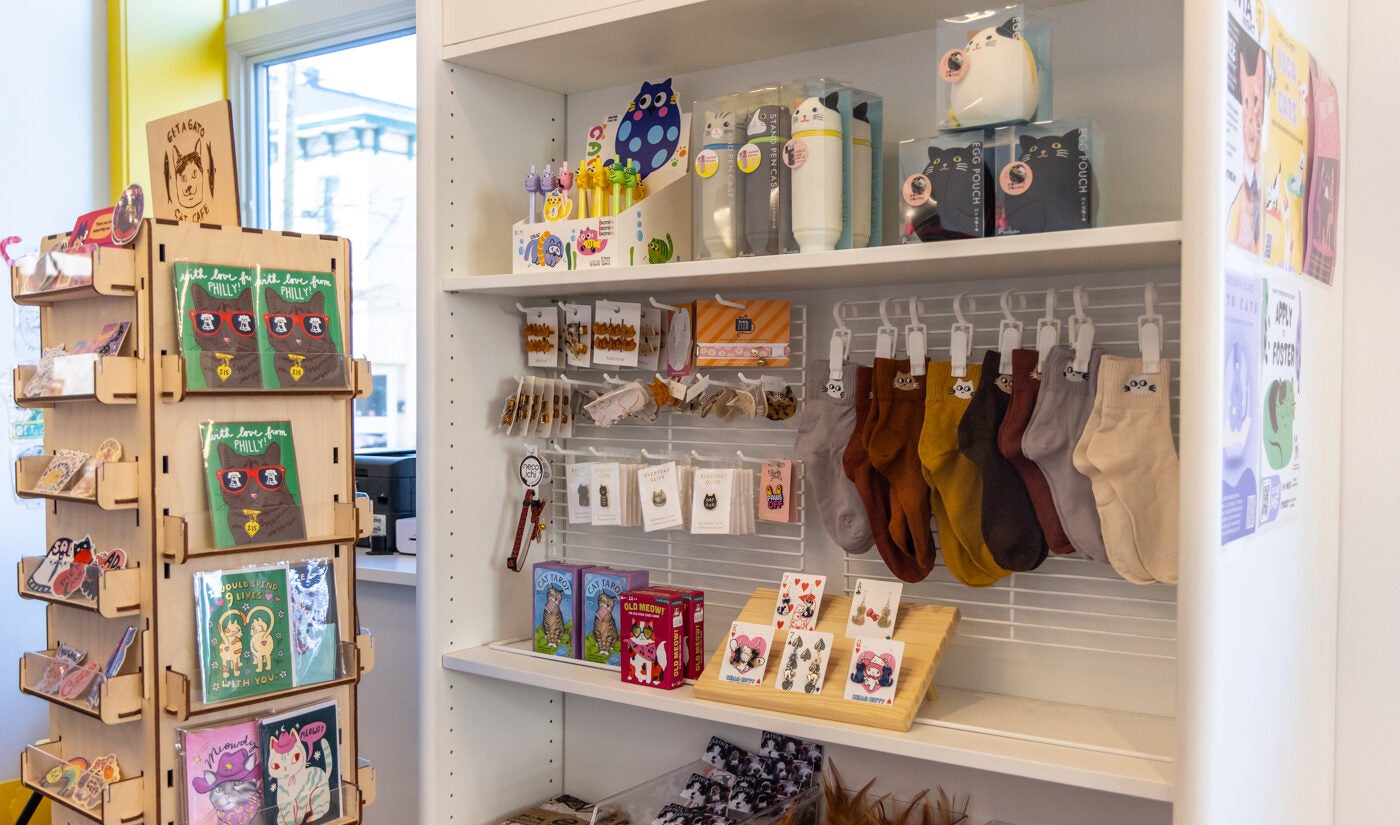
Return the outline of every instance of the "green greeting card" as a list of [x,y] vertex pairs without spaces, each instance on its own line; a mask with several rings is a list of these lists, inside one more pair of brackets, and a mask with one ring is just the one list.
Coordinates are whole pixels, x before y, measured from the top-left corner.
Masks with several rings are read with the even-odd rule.
[[195,575],[197,619],[201,646],[200,660],[206,704],[289,689],[294,686],[288,577],[286,565],[227,571],[212,571]]
[[288,543],[305,539],[306,535],[291,426],[289,422],[207,422],[200,428],[215,547],[230,548],[244,545]]
[[254,298],[255,277],[253,270],[202,263],[175,263],[174,268],[177,323],[181,349],[186,365],[186,387],[190,390],[221,389],[260,389],[263,385],[259,354],[260,348]]
[[257,272],[255,296],[259,326],[263,386],[276,389],[347,387],[348,382],[337,296],[335,275],[331,273],[303,272],[262,268]]

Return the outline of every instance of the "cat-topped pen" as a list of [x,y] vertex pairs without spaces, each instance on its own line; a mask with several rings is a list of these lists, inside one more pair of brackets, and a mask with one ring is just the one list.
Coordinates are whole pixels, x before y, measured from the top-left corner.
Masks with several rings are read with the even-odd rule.
[[836,109],[838,92],[833,92],[824,98],[809,97],[799,103],[792,113],[792,137],[784,148],[784,161],[792,170],[792,232],[802,252],[833,250],[842,233],[842,146],[843,134],[840,114]]
[[537,216],[536,207],[537,203],[536,196],[540,191],[540,180],[535,167],[532,163],[530,170],[525,179],[525,189],[529,194],[529,200],[526,223],[533,223],[537,221],[536,214]]

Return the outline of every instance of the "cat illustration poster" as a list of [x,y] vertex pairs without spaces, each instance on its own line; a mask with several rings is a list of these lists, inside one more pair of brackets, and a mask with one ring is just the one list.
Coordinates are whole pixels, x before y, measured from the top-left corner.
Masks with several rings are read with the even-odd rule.
[[292,430],[289,422],[207,422],[200,427],[215,548],[228,548],[256,544],[273,544],[299,541],[306,538]]
[[902,583],[858,578],[852,594],[851,612],[847,619],[845,635],[850,638],[865,637],[880,639],[890,639],[894,635],[902,590]]
[[204,263],[175,263],[174,267],[177,319],[181,350],[186,366],[186,389],[194,391],[208,389],[261,389],[263,385],[258,326],[255,303],[255,277],[252,270]]
[[1305,46],[1286,31],[1277,17],[1270,13],[1268,24],[1269,64],[1272,70],[1266,81],[1265,145],[1261,179],[1264,218],[1261,255],[1268,264],[1301,274],[1306,240],[1303,234],[1308,151],[1308,114],[1307,86],[1309,79],[1309,55]]
[[316,825],[337,820],[342,815],[341,794],[342,775],[338,703],[333,699],[258,720],[258,734],[263,765],[264,805],[267,810],[267,825]]
[[146,126],[149,165],[152,188],[149,199],[155,218],[192,223],[238,226],[241,222],[230,101],[221,100],[148,122]]
[[265,567],[201,573],[195,577],[197,619],[201,647],[200,660],[204,689],[203,700],[206,704],[285,690],[294,686],[288,574],[285,564]]
[[276,389],[345,387],[349,384],[334,273],[302,272],[261,268],[257,275],[254,295],[260,340],[261,372],[264,387]]
[[[1264,174],[1263,169],[1265,130],[1266,88],[1269,71],[1267,51],[1262,48],[1256,21],[1252,12],[1246,16],[1242,7],[1234,6],[1228,23],[1226,65],[1224,69],[1226,84],[1226,109],[1224,143],[1225,163],[1224,196],[1229,206],[1225,230],[1227,243],[1255,255],[1260,254],[1263,225]],[[1247,3],[1242,6],[1252,10],[1252,5]]]
[[593,567],[583,571],[583,595],[582,616],[584,623],[583,660],[617,666],[621,664],[622,639],[621,634],[622,616],[619,598],[623,592],[647,588],[649,581],[648,571],[616,570],[604,567]]
[[779,590],[773,618],[772,625],[779,630],[802,630],[815,628],[820,610],[826,580],[824,576],[788,572],[784,574]]
[[252,825],[263,806],[263,771],[257,721],[246,721],[223,726],[182,732],[183,752],[182,762],[185,821],[190,825]]
[[339,640],[337,629],[337,594],[332,560],[322,558],[293,562],[288,569],[288,589],[291,608],[292,646],[294,668],[293,681],[298,686],[333,680],[337,675],[337,651]]
[[1259,421],[1262,455],[1258,465],[1260,472],[1258,528],[1289,520],[1296,514],[1303,482],[1299,444],[1302,428],[1298,427],[1297,416],[1300,407],[1302,346],[1302,295],[1300,290],[1283,282],[1281,277],[1262,278],[1261,325],[1263,334],[1262,365],[1255,401],[1255,415]]
[[1221,412],[1222,460],[1221,539],[1226,544],[1254,533],[1257,526],[1261,444],[1258,394],[1261,350],[1260,321],[1264,305],[1261,280],[1243,267],[1227,266],[1225,281],[1224,381]]
[[1306,243],[1303,273],[1328,285],[1332,284],[1338,243],[1337,235],[1340,177],[1340,157],[1342,149],[1339,96],[1335,84],[1321,69],[1314,58],[1310,57],[1310,81],[1308,86],[1309,116],[1309,142],[1308,183],[1306,190],[1307,213],[1305,221]]
[[900,641],[856,638],[853,645],[850,669],[846,677],[844,695],[846,699],[877,705],[893,705],[895,698],[897,681],[904,656],[904,643]]

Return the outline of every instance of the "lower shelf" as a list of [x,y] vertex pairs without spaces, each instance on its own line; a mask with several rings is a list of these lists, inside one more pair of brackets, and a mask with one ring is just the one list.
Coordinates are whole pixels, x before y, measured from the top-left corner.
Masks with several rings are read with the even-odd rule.
[[445,669],[705,720],[773,730],[802,738],[1158,801],[1172,800],[1174,737],[1171,718],[938,687],[938,700],[921,705],[910,731],[899,732],[696,699],[690,685],[668,692],[622,683],[615,672],[534,656],[527,641],[492,644],[447,654],[442,658]]
[[73,757],[65,756],[62,739],[51,739],[27,746],[21,755],[21,779],[24,786],[51,800],[55,804],[103,825],[135,825],[144,821],[143,775],[124,777],[110,783],[93,775],[75,772],[68,760]]

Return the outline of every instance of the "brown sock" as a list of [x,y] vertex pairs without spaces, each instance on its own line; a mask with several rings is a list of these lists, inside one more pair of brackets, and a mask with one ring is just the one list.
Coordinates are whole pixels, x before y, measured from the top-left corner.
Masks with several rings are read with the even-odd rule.
[[1051,552],[1064,555],[1075,551],[1060,522],[1048,484],[1038,466],[1024,455],[1021,446],[1022,437],[1032,415],[1039,394],[1040,380],[1037,371],[1039,361],[1038,352],[1033,349],[1018,349],[1013,351],[1013,365],[1011,401],[998,433],[998,446],[1002,455],[1009,460],[1022,479]]
[[[905,557],[894,543],[889,532],[890,512],[890,493],[888,483],[870,462],[863,438],[863,429],[869,417],[873,403],[872,379],[873,369],[862,365],[857,372],[854,393],[856,419],[853,432],[842,455],[842,464],[845,474],[856,487],[865,510],[874,543],[879,553],[894,574],[903,579],[902,570],[912,575],[916,570],[902,561]],[[900,568],[891,565],[892,558]]]
[[1019,572],[1033,570],[1043,562],[1049,552],[1029,495],[1019,475],[998,449],[998,432],[1011,401],[1011,377],[999,375],[1001,355],[990,349],[984,358],[978,386],[958,426],[959,451],[978,466],[982,481],[981,511],[983,536],[997,563],[1005,569]]
[[944,562],[952,574],[965,584],[980,587],[994,584],[1010,572],[999,566],[987,547],[982,533],[981,516],[981,480],[976,465],[958,451],[958,428],[980,374],[980,364],[969,364],[967,377],[959,379],[952,378],[950,362],[930,362],[928,366],[928,385],[924,423],[919,442],[919,455],[935,502],[933,511],[938,515]]
[[891,498],[890,534],[895,544],[921,574],[917,580],[922,580],[933,569],[936,547],[931,534],[932,514],[929,489],[924,479],[918,452],[918,443],[922,429],[925,401],[924,378],[910,375],[908,360],[876,359],[872,381],[878,420],[865,426],[867,450],[872,464],[889,483]]

